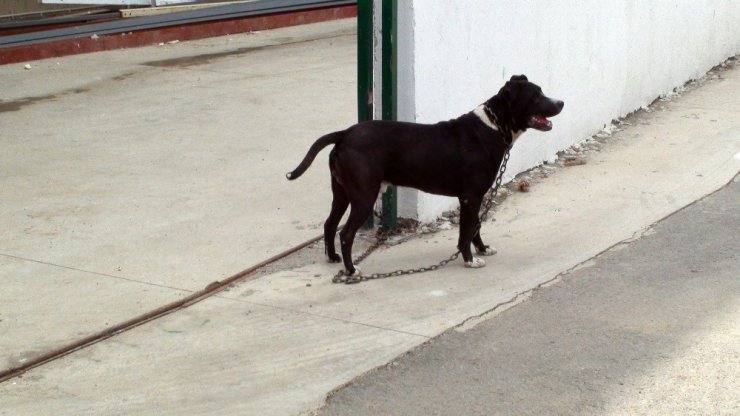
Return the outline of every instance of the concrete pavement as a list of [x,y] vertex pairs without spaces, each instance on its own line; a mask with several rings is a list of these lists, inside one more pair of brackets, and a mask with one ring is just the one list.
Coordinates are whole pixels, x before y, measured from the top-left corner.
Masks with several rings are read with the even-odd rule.
[[[178,299],[320,234],[330,203],[327,177],[317,168],[298,187],[285,187],[284,174],[303,158],[309,142],[325,132],[343,127],[355,121],[355,20],[348,20],[159,46],[82,55],[30,63],[31,71],[20,65],[0,66],[0,179],[0,281],[0,368],[12,367],[43,352]],[[29,296],[44,300],[29,303]],[[316,164],[326,164],[323,154]]]
[[[18,81],[9,86],[1,116],[3,145],[13,151],[3,154],[3,227],[12,231],[0,239],[3,289],[0,293],[0,346],[10,367],[30,356],[152,308],[229,275],[316,234],[328,210],[329,194],[325,162],[320,159],[299,183],[288,183],[283,176],[318,134],[349,124],[354,117],[354,39],[346,21],[311,26],[318,40],[264,48],[234,37],[165,46],[172,49],[119,51],[103,58],[119,63],[122,73],[109,70],[89,86],[75,77],[61,90],[55,82],[43,87],[30,82],[24,100],[22,68],[0,69]],[[327,392],[456,325],[483,315],[618,243],[641,233],[651,224],[726,184],[740,169],[740,70],[732,67],[699,88],[634,117],[582,166],[553,170],[528,193],[511,195],[482,233],[500,251],[483,270],[468,270],[457,263],[432,273],[353,286],[331,285],[330,278],[338,266],[323,263],[319,247],[298,255],[297,267],[278,267],[274,273],[241,284],[193,306],[57,360],[0,385],[0,414],[118,414],[299,414],[321,405]],[[362,266],[368,273],[435,263],[454,251],[455,229],[419,238],[372,255]],[[299,27],[257,35],[262,43],[289,39],[306,37]],[[95,56],[64,58],[83,63]],[[53,69],[55,61],[38,64]],[[83,113],[93,103],[97,112]]]
[[321,415],[575,415],[731,415],[740,413],[740,278],[740,240],[737,235],[740,222],[740,175],[729,185],[656,224],[645,237],[615,247],[532,294],[528,300],[470,329],[449,331],[333,393]]

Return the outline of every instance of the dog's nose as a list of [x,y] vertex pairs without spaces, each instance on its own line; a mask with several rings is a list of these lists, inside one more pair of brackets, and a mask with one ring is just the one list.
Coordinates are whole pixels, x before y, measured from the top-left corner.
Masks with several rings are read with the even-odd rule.
[[562,110],[564,106],[564,102],[560,100],[557,100],[556,103],[555,103],[558,108],[558,109]]

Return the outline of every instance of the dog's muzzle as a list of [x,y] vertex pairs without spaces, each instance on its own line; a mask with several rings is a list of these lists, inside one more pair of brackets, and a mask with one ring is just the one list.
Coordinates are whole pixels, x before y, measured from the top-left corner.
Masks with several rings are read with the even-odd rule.
[[550,131],[552,128],[552,122],[546,117],[552,117],[558,115],[562,110],[564,106],[564,101],[549,99],[551,108],[547,111],[543,113],[530,116],[527,121],[527,126],[541,131]]

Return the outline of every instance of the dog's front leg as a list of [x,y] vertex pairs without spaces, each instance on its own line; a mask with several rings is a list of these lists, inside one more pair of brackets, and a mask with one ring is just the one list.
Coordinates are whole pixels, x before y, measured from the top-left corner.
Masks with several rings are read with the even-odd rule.
[[458,244],[458,248],[462,254],[465,266],[472,268],[479,268],[485,266],[485,261],[479,258],[472,257],[471,244],[478,231],[478,225],[479,221],[478,214],[482,200],[480,197],[459,197],[460,205],[460,232]]

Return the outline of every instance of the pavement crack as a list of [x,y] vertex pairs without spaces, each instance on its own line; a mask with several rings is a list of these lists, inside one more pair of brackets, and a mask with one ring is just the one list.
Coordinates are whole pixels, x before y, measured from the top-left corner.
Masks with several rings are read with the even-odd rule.
[[305,315],[345,323],[359,325],[371,328],[394,332],[405,335],[409,335],[417,337],[421,337],[428,340],[434,338],[431,336],[387,327],[362,322],[339,318],[333,316],[310,312],[302,310],[268,304],[261,303],[244,300],[231,297],[220,296],[216,295],[215,297],[225,300],[234,301],[251,305],[274,309],[286,312]]
[[126,281],[136,283],[184,292],[191,293],[196,292],[192,290],[169,286],[135,279],[98,272],[49,262],[33,259],[18,256],[2,253],[0,253],[0,257],[5,257],[21,261],[25,261],[65,269],[98,276],[117,279]]
[[571,267],[557,274],[553,277],[538,284],[532,288],[518,293],[508,300],[498,303],[492,308],[477,315],[468,318],[458,325],[452,328],[456,331],[462,333],[471,329],[480,323],[489,319],[493,318],[502,312],[529,299],[537,291],[560,281],[566,276],[582,268],[593,266],[598,259],[607,253],[624,248],[646,237],[656,234],[655,226],[659,223],[690,207],[695,205],[724,189],[740,177],[740,172],[724,185],[719,188],[672,212],[652,223],[643,227],[635,232],[632,236],[619,241],[591,257],[579,262]]

